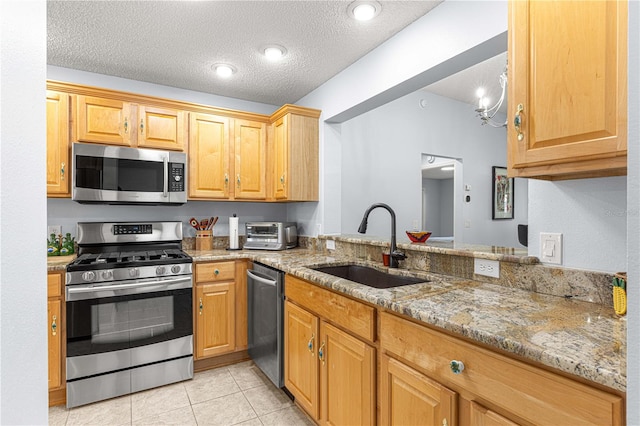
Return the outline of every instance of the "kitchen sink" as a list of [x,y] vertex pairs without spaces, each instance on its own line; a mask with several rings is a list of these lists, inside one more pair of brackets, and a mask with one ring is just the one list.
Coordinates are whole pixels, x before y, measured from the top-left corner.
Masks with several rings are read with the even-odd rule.
[[314,270],[345,279],[375,288],[382,289],[390,288],[407,285],[427,282],[427,279],[415,278],[391,274],[368,267],[357,265],[342,265],[340,266],[327,266],[312,268]]

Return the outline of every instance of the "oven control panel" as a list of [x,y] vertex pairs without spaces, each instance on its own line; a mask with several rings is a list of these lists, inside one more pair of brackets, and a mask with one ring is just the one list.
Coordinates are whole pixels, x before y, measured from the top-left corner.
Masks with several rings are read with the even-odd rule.
[[153,234],[153,224],[118,224],[113,226],[113,234],[116,235],[141,234]]

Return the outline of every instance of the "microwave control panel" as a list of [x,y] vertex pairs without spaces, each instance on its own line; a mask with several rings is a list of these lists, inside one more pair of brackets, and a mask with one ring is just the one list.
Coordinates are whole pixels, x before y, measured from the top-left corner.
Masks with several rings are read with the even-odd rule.
[[184,163],[170,163],[170,167],[169,190],[171,192],[184,192],[185,188],[184,183]]

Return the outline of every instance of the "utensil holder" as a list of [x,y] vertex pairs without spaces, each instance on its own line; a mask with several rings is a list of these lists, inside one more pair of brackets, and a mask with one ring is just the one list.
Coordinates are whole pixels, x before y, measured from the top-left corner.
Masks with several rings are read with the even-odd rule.
[[197,230],[196,233],[196,250],[200,251],[205,250],[212,250],[213,246],[213,230]]

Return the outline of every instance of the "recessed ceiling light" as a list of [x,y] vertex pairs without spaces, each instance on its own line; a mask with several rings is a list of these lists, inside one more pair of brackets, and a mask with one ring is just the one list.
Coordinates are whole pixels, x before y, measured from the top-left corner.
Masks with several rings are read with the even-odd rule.
[[348,6],[348,14],[357,20],[362,21],[366,21],[370,20],[379,14],[382,8],[380,4],[376,1],[369,1],[359,0],[352,3]]
[[275,61],[280,59],[285,55],[287,51],[284,47],[277,45],[270,45],[265,47],[264,46],[263,52],[265,56],[267,59]]
[[237,71],[237,69],[233,66],[229,64],[225,64],[219,63],[221,64],[214,64],[212,67],[218,76],[222,77],[223,78],[227,78],[229,77]]

